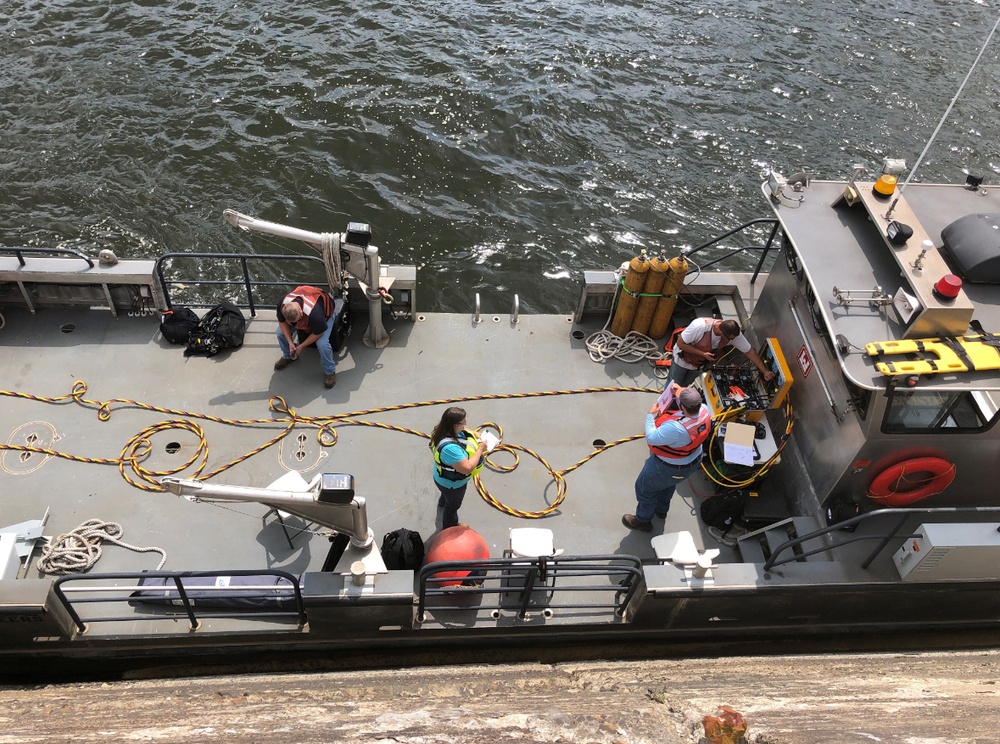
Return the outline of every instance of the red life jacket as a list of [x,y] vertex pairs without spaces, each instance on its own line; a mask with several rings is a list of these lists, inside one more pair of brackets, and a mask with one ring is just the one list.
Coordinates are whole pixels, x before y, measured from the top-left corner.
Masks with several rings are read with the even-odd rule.
[[694,454],[708,437],[711,431],[711,414],[703,405],[698,414],[692,417],[680,410],[669,411],[656,418],[655,423],[657,428],[667,421],[676,421],[684,427],[692,441],[688,444],[677,447],[670,447],[662,445],[648,445],[651,452],[658,456],[673,459],[680,459]]
[[327,293],[315,287],[304,285],[296,288],[282,299],[282,305],[297,299],[301,300],[303,308],[303,315],[292,327],[309,332],[309,317],[317,302],[322,300],[325,318],[329,318],[332,313],[331,301]]
[[[718,320],[712,323],[707,332],[702,335],[698,342],[691,344],[703,352],[712,352],[712,338],[722,321]],[[702,357],[694,355],[681,349],[681,355],[685,362],[697,368],[707,366],[708,362]],[[716,354],[729,344],[731,340],[721,333],[719,345],[715,349]]]

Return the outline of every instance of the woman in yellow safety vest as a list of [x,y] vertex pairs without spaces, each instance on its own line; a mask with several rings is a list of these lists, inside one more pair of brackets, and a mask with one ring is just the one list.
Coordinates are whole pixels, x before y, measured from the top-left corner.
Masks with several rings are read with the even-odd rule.
[[458,525],[458,510],[462,504],[469,480],[482,469],[485,460],[486,444],[478,440],[474,432],[466,428],[466,411],[458,407],[448,407],[432,433],[430,446],[433,452],[435,464],[433,478],[440,492],[438,507],[443,508],[442,527],[446,528]]

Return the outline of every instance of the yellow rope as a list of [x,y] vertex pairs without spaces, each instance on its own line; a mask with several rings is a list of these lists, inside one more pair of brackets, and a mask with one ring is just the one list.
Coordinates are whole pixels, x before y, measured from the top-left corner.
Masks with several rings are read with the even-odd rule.
[[[508,400],[550,396],[608,392],[635,392],[660,394],[661,390],[642,388],[606,387],[470,396],[387,406],[324,416],[302,416],[288,406],[283,398],[274,395],[269,401],[269,409],[278,416],[270,419],[228,419],[201,413],[155,406],[130,399],[118,398],[101,401],[87,399],[88,386],[82,381],[75,381],[70,394],[52,397],[39,396],[21,392],[0,390],[0,395],[51,404],[73,403],[96,410],[99,421],[109,421],[114,409],[134,408],[180,417],[159,422],[140,431],[127,442],[118,458],[90,458],[30,445],[0,444],[0,450],[34,453],[86,463],[116,466],[124,479],[135,488],[146,491],[161,492],[165,490],[159,483],[159,478],[180,473],[194,466],[196,470],[187,477],[197,480],[208,480],[278,443],[299,425],[316,427],[317,440],[322,447],[335,446],[339,438],[334,424],[365,426],[404,433],[430,439],[430,434],[404,427],[359,419],[360,416],[425,407],[486,400]],[[556,485],[557,495],[552,504],[540,511],[525,511],[512,508],[500,502],[484,486],[478,473],[473,480],[482,498],[493,507],[505,513],[522,518],[535,519],[550,515],[557,510],[567,495],[565,476],[600,454],[618,445],[645,438],[642,433],[617,440],[598,448],[570,467],[557,471],[536,452],[516,444],[499,444],[490,455],[505,451],[514,457],[514,463],[500,466],[487,458],[486,465],[496,472],[512,472],[520,464],[519,451],[536,459],[549,473]],[[204,474],[208,461],[208,445],[203,427],[190,419],[209,421],[225,425],[247,427],[283,426],[282,431],[263,444]],[[152,471],[140,465],[152,452],[151,438],[157,434],[176,429],[188,431],[198,439],[198,445],[194,453],[183,463],[168,470]],[[496,428],[502,439],[502,428],[488,421],[477,428]]]
[[722,423],[735,418],[743,413],[743,407],[738,407],[727,410],[715,417],[715,425],[710,439],[706,446],[706,452],[710,455],[702,461],[701,469],[710,480],[726,489],[731,490],[747,487],[766,476],[773,465],[779,461],[781,453],[791,433],[794,423],[793,411],[789,395],[785,401],[786,429],[781,438],[775,453],[763,464],[746,472],[743,478],[726,476],[720,472],[711,456],[714,449],[714,444]]

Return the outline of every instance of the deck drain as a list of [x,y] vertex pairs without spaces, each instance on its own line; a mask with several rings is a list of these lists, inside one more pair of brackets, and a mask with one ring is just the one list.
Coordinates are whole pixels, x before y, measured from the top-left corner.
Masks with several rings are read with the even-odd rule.
[[571,334],[572,338],[577,340],[581,340],[585,338],[584,332],[580,330],[574,330]]
[[178,452],[182,446],[177,442],[171,442],[166,445],[165,450],[168,454],[174,454]]
[[602,439],[595,439],[592,444],[595,448],[602,448],[606,446],[606,442]]
[[62,333],[67,334],[74,332],[76,328],[75,324],[69,323],[61,325],[60,329]]

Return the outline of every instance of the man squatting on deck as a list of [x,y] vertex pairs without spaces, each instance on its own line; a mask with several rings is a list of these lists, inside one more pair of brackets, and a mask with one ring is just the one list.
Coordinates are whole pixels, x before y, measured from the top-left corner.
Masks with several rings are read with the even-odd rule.
[[440,492],[438,507],[443,508],[442,529],[458,526],[458,510],[461,506],[471,477],[482,469],[487,449],[486,443],[478,441],[475,433],[466,428],[467,420],[465,409],[450,406],[444,412],[440,421],[432,431],[430,446],[433,452],[435,464],[433,478]]
[[690,385],[702,371],[718,361],[719,353],[730,343],[741,352],[759,369],[765,380],[769,380],[774,377],[774,372],[769,370],[741,332],[738,323],[730,319],[720,321],[709,318],[698,318],[685,328],[677,338],[667,384],[673,382],[682,387]]
[[[275,362],[274,369],[279,372],[297,359],[301,350],[315,343],[319,352],[320,362],[324,375],[324,386],[331,389],[336,383],[336,364],[329,336],[335,324],[332,318],[335,305],[331,296],[319,288],[301,285],[289,293],[279,302],[277,310],[278,325],[276,333],[282,357]],[[293,330],[299,330],[307,334],[298,345],[293,342]]]
[[691,475],[699,466],[703,453],[703,444],[711,432],[711,414],[707,407],[703,405],[701,395],[696,389],[689,387],[681,388],[670,382],[674,393],[662,413],[659,400],[653,404],[646,415],[645,438],[651,452],[634,485],[637,502],[636,514],[623,514],[622,523],[632,530],[652,531],[652,516],[666,519],[671,499],[677,486]]

